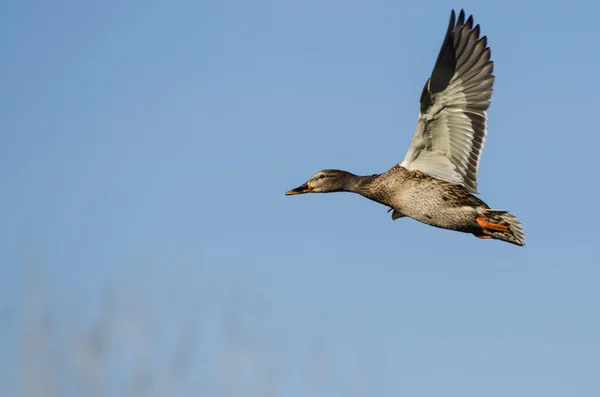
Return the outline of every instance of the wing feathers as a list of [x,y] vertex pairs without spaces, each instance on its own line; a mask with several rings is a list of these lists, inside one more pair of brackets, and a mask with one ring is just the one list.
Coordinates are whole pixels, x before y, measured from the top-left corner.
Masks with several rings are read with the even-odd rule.
[[421,111],[413,139],[406,156],[401,165],[409,169],[417,169],[439,178],[463,185],[471,192],[477,193],[477,173],[487,133],[487,120],[486,111],[489,107],[494,83],[493,68],[490,49],[485,36],[480,38],[480,25],[474,25],[472,16],[465,20],[465,13],[461,10],[457,18],[452,10],[449,26],[430,78],[425,85],[421,97]]

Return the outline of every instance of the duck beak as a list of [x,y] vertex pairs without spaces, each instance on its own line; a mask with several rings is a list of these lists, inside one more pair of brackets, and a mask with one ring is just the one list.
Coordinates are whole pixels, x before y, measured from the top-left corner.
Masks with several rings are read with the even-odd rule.
[[307,182],[299,187],[288,191],[287,190],[286,195],[293,195],[307,193],[312,192],[313,189],[312,188],[309,183],[310,182]]

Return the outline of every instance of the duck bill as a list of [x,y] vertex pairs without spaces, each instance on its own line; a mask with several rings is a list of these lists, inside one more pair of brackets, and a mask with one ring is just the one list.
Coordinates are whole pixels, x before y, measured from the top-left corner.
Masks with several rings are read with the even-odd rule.
[[287,190],[286,195],[294,195],[306,193],[310,193],[313,190],[308,182],[299,187],[288,191]]

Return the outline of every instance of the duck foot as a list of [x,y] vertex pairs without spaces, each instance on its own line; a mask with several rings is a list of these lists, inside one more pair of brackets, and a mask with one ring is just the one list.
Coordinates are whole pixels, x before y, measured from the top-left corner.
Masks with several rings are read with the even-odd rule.
[[481,217],[477,217],[476,220],[477,222],[482,228],[492,230],[494,231],[505,232],[509,231],[509,227],[506,225],[499,224],[493,223],[488,222]]

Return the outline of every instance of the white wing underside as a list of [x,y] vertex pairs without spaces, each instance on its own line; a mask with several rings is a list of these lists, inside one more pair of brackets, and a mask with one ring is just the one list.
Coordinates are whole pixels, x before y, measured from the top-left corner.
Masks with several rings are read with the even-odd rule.
[[465,22],[462,10],[455,26],[453,11],[449,28],[432,75],[425,85],[421,99],[421,110],[413,137],[408,152],[400,165],[411,170],[419,170],[437,178],[461,185],[471,192],[477,193],[477,175],[481,156],[487,133],[487,120],[486,111],[489,107],[494,78],[493,73],[493,65],[485,36],[479,39],[479,26],[473,27],[472,16]]

